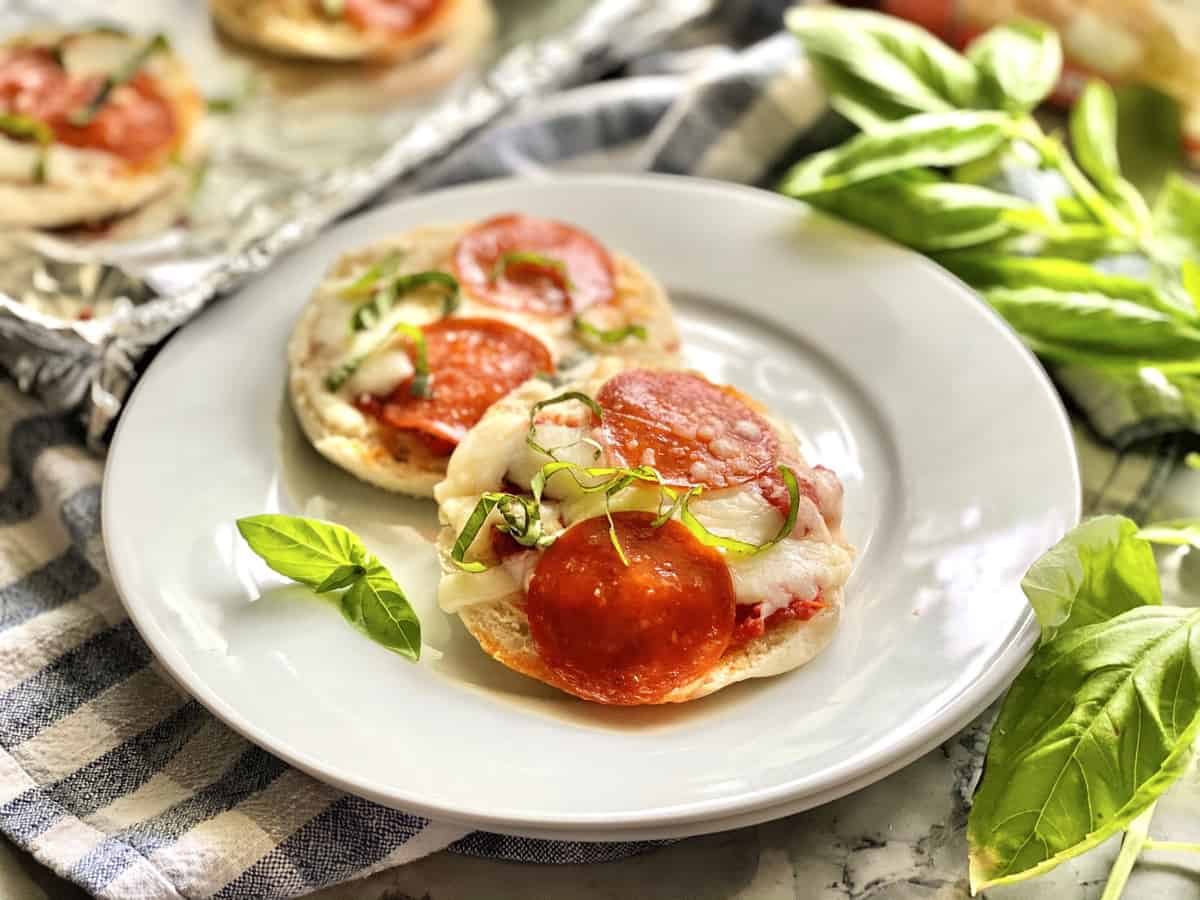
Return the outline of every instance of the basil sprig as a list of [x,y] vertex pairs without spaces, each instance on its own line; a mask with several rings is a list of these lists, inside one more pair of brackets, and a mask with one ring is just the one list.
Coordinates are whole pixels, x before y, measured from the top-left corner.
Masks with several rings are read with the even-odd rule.
[[46,168],[47,150],[54,138],[53,132],[47,123],[26,115],[10,113],[0,113],[0,132],[18,140],[35,142],[39,149],[33,172],[33,182],[39,184],[44,183],[46,179]]
[[630,323],[614,329],[602,329],[578,316],[572,322],[573,329],[582,336],[596,341],[603,344],[612,344],[619,343],[631,337],[644,341],[647,337],[647,329],[642,324]]
[[170,46],[166,36],[158,33],[134,54],[113,73],[106,77],[100,89],[88,105],[70,113],[68,119],[71,124],[80,127],[88,126],[106,105],[117,88],[133,79],[151,57],[157,53],[168,51]]
[[284,515],[267,514],[241,518],[236,523],[240,534],[252,550],[274,571],[321,594],[334,595],[340,612],[347,621],[371,639],[390,650],[415,661],[420,657],[421,633],[419,620],[402,590],[379,560],[367,550],[358,537],[342,526],[318,520]]
[[1200,432],[1200,345],[1200,189],[1180,178],[1169,178],[1152,207],[1124,175],[1118,150],[1118,109],[1112,89],[1097,80],[1087,85],[1070,113],[1069,148],[1058,135],[1044,133],[1030,111],[1053,90],[1062,69],[1062,50],[1056,33],[1042,24],[1023,20],[995,28],[975,39],[964,56],[915,26],[876,13],[808,6],[791,10],[786,20],[829,90],[833,106],[861,130],[847,142],[798,162],[781,181],[780,190],[935,257],[980,292],[1042,357],[1057,365],[1065,383],[1098,382],[1093,394],[1125,392],[1133,403],[1153,403],[1158,421]]

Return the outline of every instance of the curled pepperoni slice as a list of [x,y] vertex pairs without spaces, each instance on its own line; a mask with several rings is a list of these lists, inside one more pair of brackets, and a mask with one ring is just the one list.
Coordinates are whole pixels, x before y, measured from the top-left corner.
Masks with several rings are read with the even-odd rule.
[[372,398],[359,406],[393,428],[414,433],[425,438],[435,452],[447,455],[492,404],[538,372],[553,372],[554,366],[550,353],[540,341],[528,333],[499,320],[478,318],[444,318],[422,328],[426,344],[427,361],[432,377],[432,394],[426,398],[412,396],[411,379],[399,384],[387,398]]
[[47,47],[16,48],[0,56],[0,110],[29,117],[45,123],[53,132],[55,140],[71,146],[110,153],[134,165],[151,164],[164,158],[175,145],[179,130],[174,110],[151,76],[142,71],[116,90],[94,118],[85,126],[70,123],[70,113],[85,107],[101,89],[104,79],[101,75],[72,76],[59,66]]
[[734,632],[735,600],[730,572],[720,552],[704,546],[680,523],[672,519],[655,529],[651,513],[626,511],[612,513],[618,536],[630,564],[625,567],[611,543],[605,517],[582,520],[558,537],[538,562],[527,593],[526,608],[532,637],[559,687],[582,698],[607,704],[628,705],[651,703],[708,671],[721,657]]
[[695,485],[718,489],[751,481],[776,466],[780,444],[772,427],[733,392],[717,386],[697,375],[681,372],[633,369],[620,372],[603,385],[596,398],[604,413],[601,431],[605,443],[623,465],[654,465],[667,483],[678,486]]
[[459,241],[452,253],[456,277],[479,299],[499,307],[542,315],[562,315],[574,313],[590,306],[609,302],[615,294],[614,263],[605,248],[587,233],[565,223],[523,215],[510,214],[492,218],[468,231]]
[[345,18],[362,31],[385,31],[397,36],[410,35],[420,31],[438,12],[445,4],[445,0],[345,0]]

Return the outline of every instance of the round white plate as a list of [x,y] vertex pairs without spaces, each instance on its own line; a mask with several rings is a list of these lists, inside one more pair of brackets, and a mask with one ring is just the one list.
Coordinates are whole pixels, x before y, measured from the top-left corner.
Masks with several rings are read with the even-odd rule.
[[[689,178],[584,176],[492,182],[423,196],[349,220],[218,305],[169,343],[140,382],[114,438],[103,490],[104,529],[112,572],[132,618],[165,667],[206,706],[245,736],[319,778],[369,798],[428,816],[528,835],[601,839],[682,835],[759,821],[830,799],[882,776],[960,728],[1008,684],[1033,644],[1035,628],[1017,583],[1029,563],[1078,519],[1080,488],[1065,415],[1044,373],[1003,323],[965,288],[920,257],[764,192]],[[573,699],[494,664],[435,602],[434,505],[374,491],[322,460],[302,439],[285,398],[284,342],[311,289],[337,255],[387,234],[426,223],[475,219],[511,209],[571,220],[657,272],[676,301],[687,363],[762,400],[792,422],[810,459],[835,469],[846,484],[846,532],[860,553],[833,646],[809,665],[781,677],[738,685],[701,701],[661,708],[606,708]],[[236,517],[273,510],[326,517],[351,527],[389,565],[421,616],[425,644],[419,665],[389,653],[349,628],[330,605],[270,580],[234,531]]]

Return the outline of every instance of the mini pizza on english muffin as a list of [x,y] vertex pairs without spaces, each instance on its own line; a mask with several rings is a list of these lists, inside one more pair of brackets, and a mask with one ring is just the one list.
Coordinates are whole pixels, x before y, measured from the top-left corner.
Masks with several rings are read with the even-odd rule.
[[242,43],[280,55],[338,62],[379,62],[417,64],[424,58],[453,45],[477,45],[479,36],[491,33],[493,13],[487,0],[210,0],[212,15],[223,31]]
[[791,429],[750,398],[692,372],[613,358],[597,358],[563,384],[535,378],[494,405],[459,444],[435,493],[444,527],[438,543],[444,571],[439,588],[440,608],[459,617],[484,650],[505,665],[586,700],[618,706],[692,701],[743,679],[775,675],[803,665],[827,647],[836,628],[854,553],[841,531],[842,485],[833,471],[806,463]]
[[492,404],[536,375],[563,374],[599,352],[633,360],[674,360],[679,344],[669,300],[655,278],[630,258],[610,251],[588,233],[564,222],[508,213],[476,223],[418,228],[341,257],[327,274],[294,329],[288,349],[290,399],[305,434],[320,454],[362,479],[388,490],[428,497],[445,474],[449,455]]
[[202,154],[198,130],[205,104],[187,69],[162,36],[141,37],[109,30],[37,32],[8,39],[0,47],[0,227],[53,228],[100,222],[138,210],[170,194],[185,192]]

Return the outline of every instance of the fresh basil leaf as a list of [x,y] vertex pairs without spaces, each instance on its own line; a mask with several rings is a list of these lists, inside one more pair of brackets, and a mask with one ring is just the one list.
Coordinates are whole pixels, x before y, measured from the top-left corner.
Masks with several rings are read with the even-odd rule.
[[[1138,532],[1138,537],[1146,541],[1153,543],[1177,546],[1188,546],[1194,548],[1200,548],[1200,519],[1175,519],[1150,524],[1141,528]],[[1196,467],[1189,462],[1190,467]]]
[[597,420],[603,421],[603,411],[595,399],[585,393],[577,391],[568,391],[534,404],[530,412],[526,444],[535,451],[554,459],[556,451],[563,448],[546,448],[537,443],[536,426],[536,414],[548,406],[571,401],[583,403],[596,416]]
[[923,167],[954,167],[987,155],[1002,145],[1011,135],[1011,118],[1002,113],[967,110],[922,114],[882,125],[873,131],[860,134],[844,144],[814,155],[800,162],[786,174],[780,186],[782,192],[791,196],[805,198],[822,192],[835,190],[885,175]]
[[933,259],[976,289],[1007,288],[1043,288],[1059,291],[1098,294],[1134,303],[1178,317],[1187,317],[1187,313],[1162,293],[1154,284],[1137,278],[1103,272],[1086,263],[1069,259],[999,255],[985,251],[966,250],[936,254]]
[[1190,258],[1200,259],[1200,188],[1173,172],[1166,180],[1153,209],[1153,220],[1155,235],[1165,255],[1177,262]]
[[1076,197],[1070,195],[1055,198],[1055,208],[1061,221],[1066,223],[1085,224],[1094,223],[1095,219],[1089,209]]
[[[427,286],[435,286],[444,290],[442,317],[452,315],[461,303],[460,285],[455,277],[443,271],[424,271],[395,277],[386,274],[370,283],[375,289],[372,297],[357,307],[351,317],[351,327],[354,332],[372,329],[392,307],[401,296]],[[379,285],[386,278],[392,279]],[[353,284],[347,291],[353,290]],[[349,295],[343,291],[343,296]]]
[[973,66],[961,55],[923,29],[893,17],[870,12],[807,7],[793,7],[786,15],[786,25],[801,43],[831,94],[849,99],[856,107],[883,122],[919,112],[939,112],[975,105],[979,79]]
[[314,589],[318,593],[325,593],[345,588],[351,585],[367,572],[363,565],[343,565],[334,570],[331,574]]
[[134,78],[153,55],[171,50],[169,42],[164,34],[159,33],[155,35],[113,73],[106,77],[99,90],[86,106],[74,111],[67,117],[71,124],[81,128],[91,123],[108,102],[116,89]]
[[522,546],[533,547],[545,547],[553,543],[553,538],[545,534],[540,514],[540,498],[545,476],[532,498],[501,492],[487,492],[482,494],[466,523],[456,538],[450,553],[451,562],[460,569],[473,573],[485,571],[489,566],[477,561],[466,561],[466,555],[493,510],[499,510],[501,520],[496,527],[511,536]]
[[1117,143],[1117,110],[1115,94],[1107,84],[1098,80],[1090,80],[1071,109],[1069,128],[1074,155],[1083,171],[1107,192],[1120,176],[1120,167]]
[[1200,359],[1200,331],[1173,316],[1129,301],[1109,298],[1100,294],[1062,291],[1041,287],[991,288],[982,292],[985,298],[1022,336],[1049,344],[1105,355],[1127,362],[1149,365],[1175,363],[1190,364]]
[[1132,520],[1120,516],[1106,515],[1091,519],[1073,529],[1031,566],[1021,583],[1022,589],[1033,608],[1041,625],[1043,643],[1073,629],[1103,622],[1138,606],[1161,604],[1161,590],[1153,551]]
[[404,593],[385,569],[377,564],[366,575],[356,580],[340,599],[340,609],[346,620],[375,642],[396,653],[414,661],[420,658],[421,638],[420,623]]
[[[680,520],[703,545],[719,548],[735,555],[744,556],[752,556],[770,549],[791,534],[797,521],[800,499],[800,492],[798,482],[794,472],[789,467],[782,465],[778,467],[789,495],[789,510],[784,522],[778,532],[769,540],[761,544],[755,544],[728,536],[718,535],[708,530],[691,512],[688,501],[694,492],[688,492],[679,507]],[[673,492],[665,488],[668,497],[674,500]]]
[[248,545],[273,570],[286,577],[315,589],[320,588],[336,573],[348,566],[366,566],[369,559],[366,549],[353,533],[339,525],[313,519],[276,514],[266,514],[237,519],[237,528]]
[[983,777],[976,793],[967,828],[972,892],[1036,875],[1104,841],[1134,820],[1185,770],[1200,718],[1200,610],[1149,605],[1133,609],[1107,621],[1076,629],[1039,647],[1007,695],[991,735]]
[[982,93],[997,108],[1022,112],[1032,110],[1053,91],[1061,73],[1063,58],[1061,45],[1057,33],[1046,25],[1030,20],[1018,20],[989,30],[972,42],[967,51],[967,58],[974,63],[980,75]]
[[573,321],[573,330],[583,336],[604,344],[610,344],[619,343],[631,337],[644,341],[647,337],[647,331],[644,325],[633,323],[617,328],[604,330],[588,322],[581,317],[576,317]]
[[50,144],[53,140],[53,131],[47,123],[29,116],[15,113],[0,113],[0,132],[14,139],[31,141],[43,146]]
[[1196,314],[1200,316],[1200,263],[1192,259],[1184,259],[1180,267],[1180,279],[1183,288],[1191,300]]
[[1040,210],[1017,197],[979,186],[938,180],[914,180],[905,172],[864,182],[839,190],[813,196],[810,201],[814,206],[924,252],[970,247],[997,239],[1032,226],[1049,224]]

